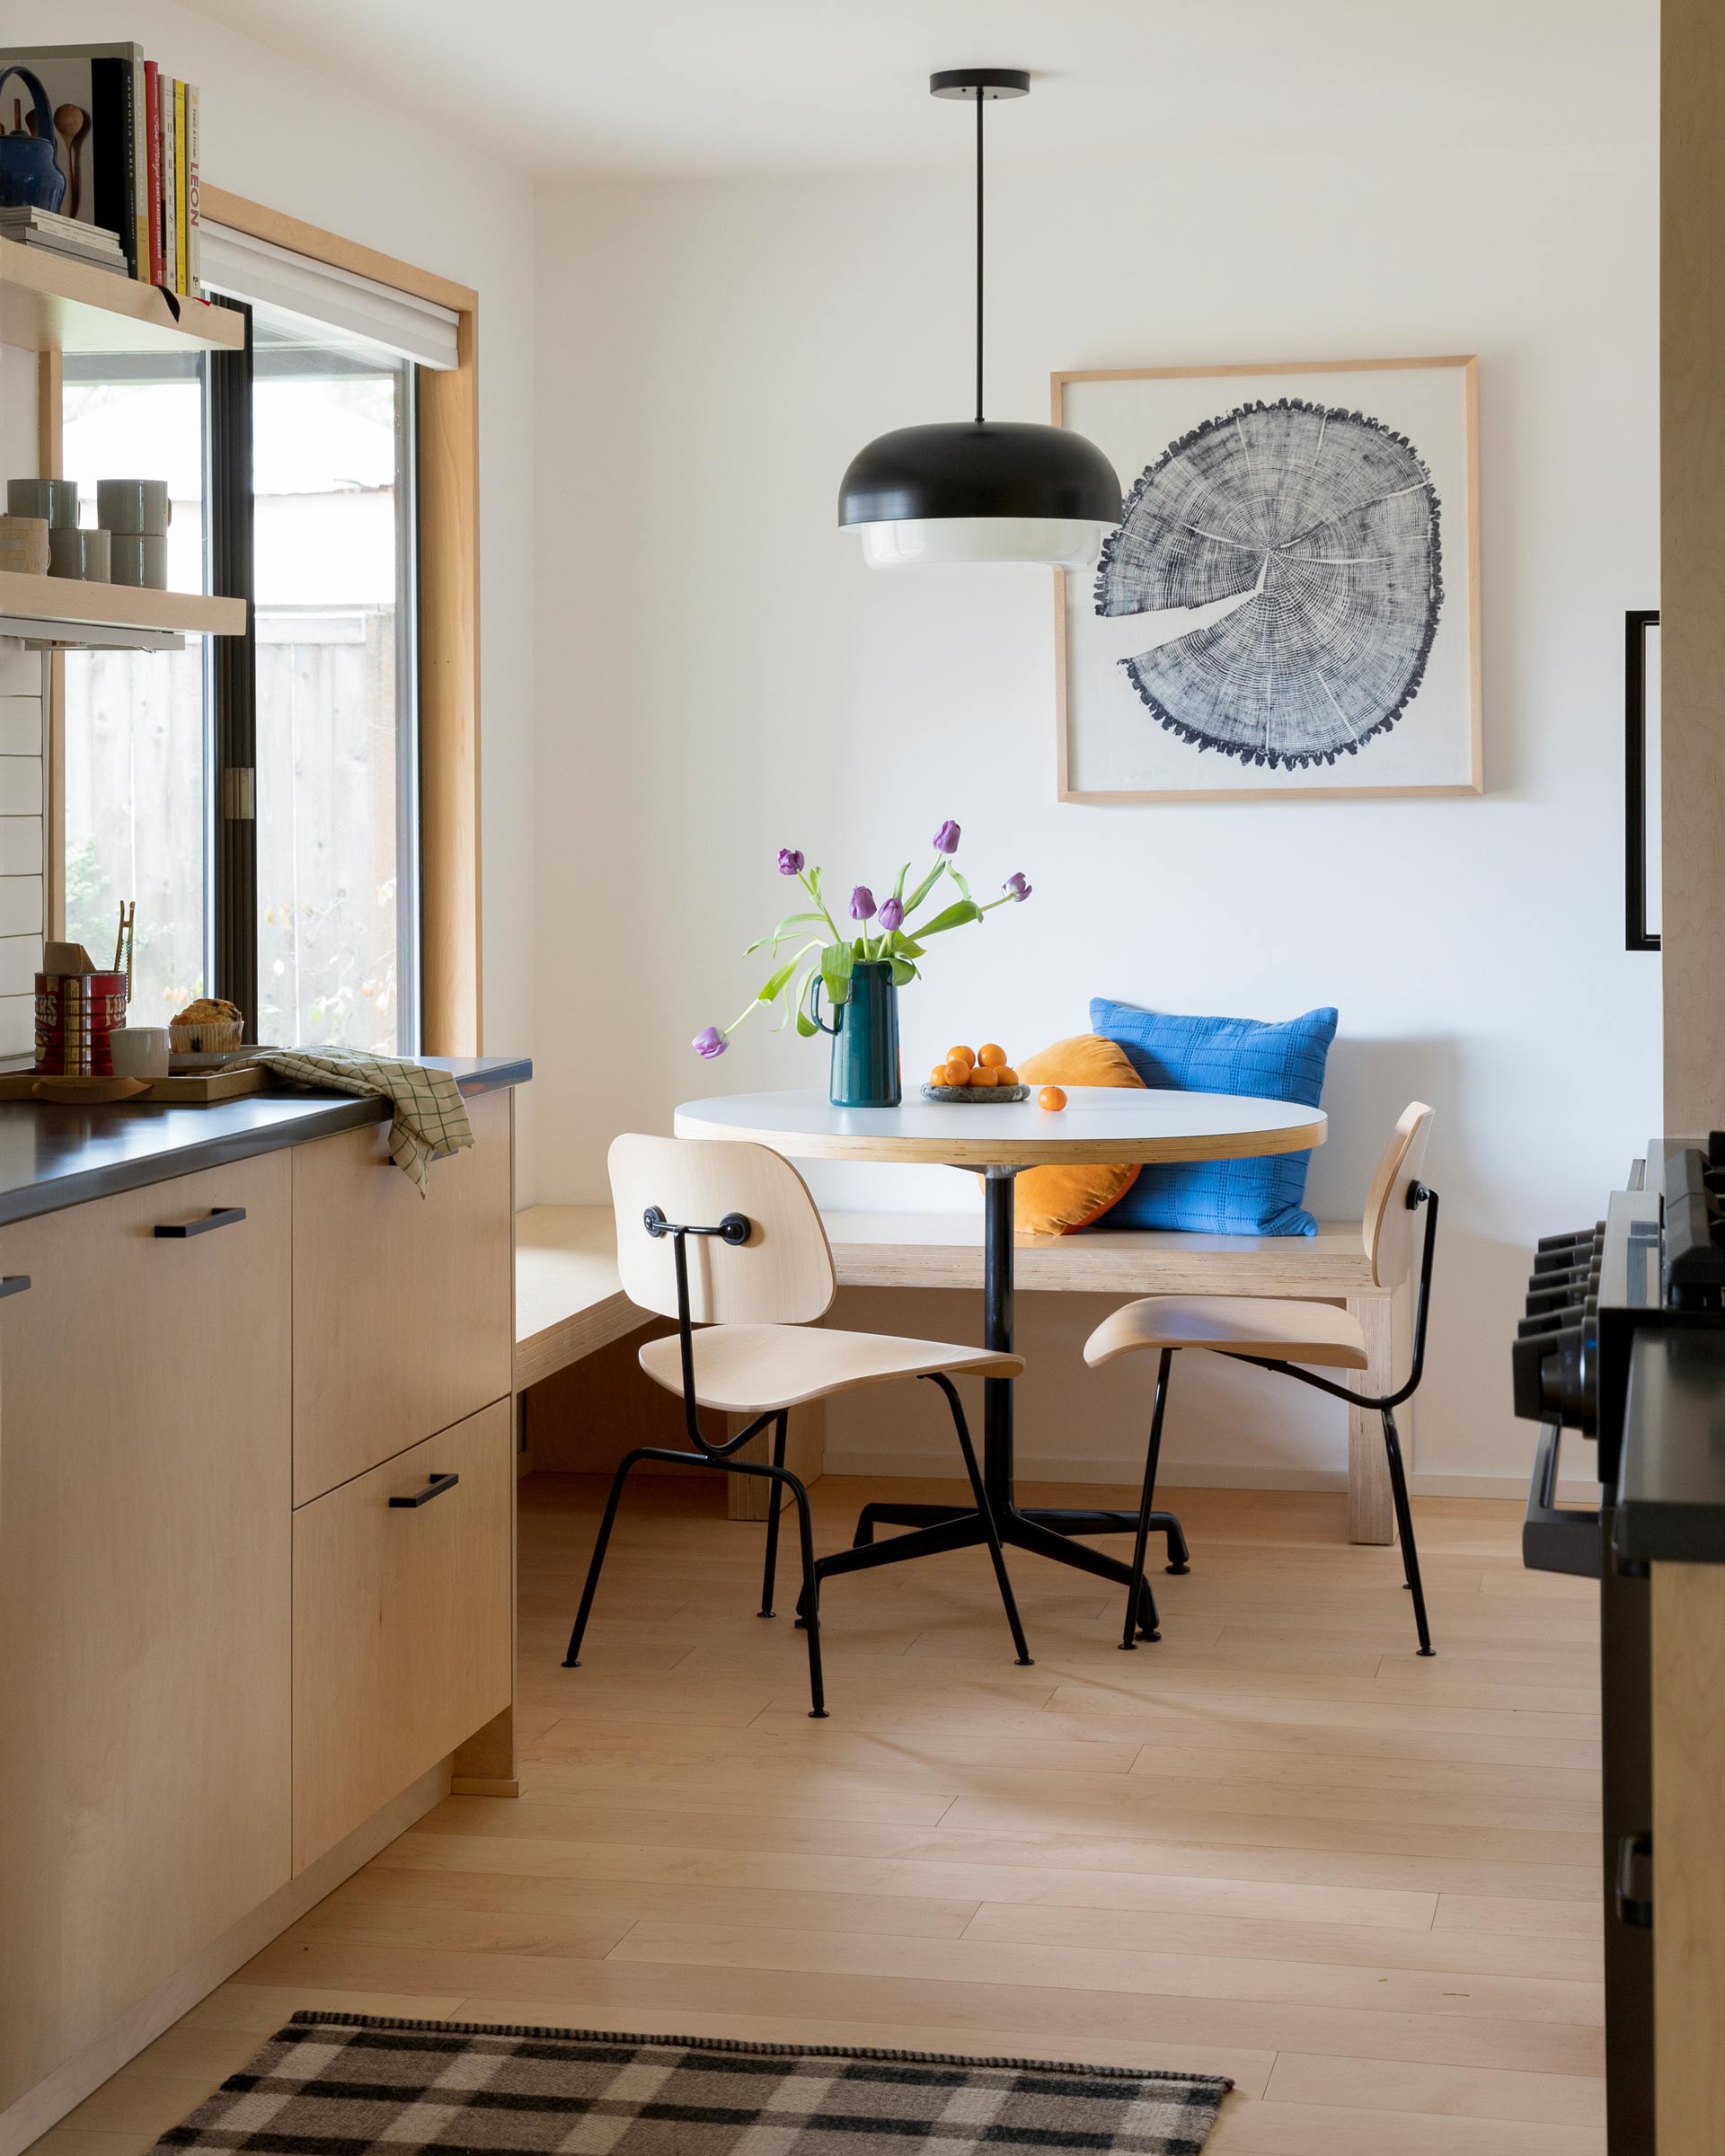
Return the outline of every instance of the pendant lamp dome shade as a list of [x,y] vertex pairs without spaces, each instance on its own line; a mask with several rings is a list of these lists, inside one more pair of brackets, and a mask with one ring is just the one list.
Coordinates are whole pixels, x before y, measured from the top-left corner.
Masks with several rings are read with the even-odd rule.
[[1028,94],[1031,78],[1024,70],[971,67],[932,75],[931,93],[941,98],[974,100],[977,107],[976,329],[976,414],[973,420],[900,428],[872,439],[851,462],[839,490],[838,523],[861,531],[869,564],[882,568],[1023,561],[1080,569],[1096,560],[1103,526],[1119,523],[1123,505],[1118,478],[1106,455],[1081,435],[1050,425],[986,420],[983,415],[984,108],[986,102]]
[[874,566],[930,566],[942,562],[1031,561],[1082,568],[1095,559],[1101,526],[1119,524],[1123,509],[1119,481],[1107,457],[1083,436],[1054,426],[986,420],[913,426],[879,436],[854,457],[840,488],[839,525],[862,526],[868,557]]

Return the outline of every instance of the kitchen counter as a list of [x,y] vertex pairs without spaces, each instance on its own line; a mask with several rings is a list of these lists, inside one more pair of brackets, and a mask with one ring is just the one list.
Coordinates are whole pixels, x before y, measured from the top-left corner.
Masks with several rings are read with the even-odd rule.
[[[208,1106],[125,1104],[84,1109],[29,1101],[0,1101],[0,1224],[8,1224],[390,1118],[389,1102],[354,1096],[286,1091],[252,1095]],[[424,1057],[429,1065],[453,1073],[464,1095],[475,1096],[526,1082],[533,1074],[527,1057]]]

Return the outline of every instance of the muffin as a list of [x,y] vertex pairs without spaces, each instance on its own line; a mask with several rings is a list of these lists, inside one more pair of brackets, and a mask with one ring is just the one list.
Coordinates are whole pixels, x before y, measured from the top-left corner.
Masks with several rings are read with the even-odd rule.
[[179,1054],[230,1052],[241,1047],[244,1019],[238,1006],[223,998],[199,997],[186,1006],[170,1023],[171,1049]]

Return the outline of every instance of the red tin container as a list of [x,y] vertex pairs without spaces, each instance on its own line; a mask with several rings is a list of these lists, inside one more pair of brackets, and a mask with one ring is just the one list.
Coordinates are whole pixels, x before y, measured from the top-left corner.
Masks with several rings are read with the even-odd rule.
[[62,975],[38,973],[35,976],[35,1068],[39,1074],[101,1077],[112,1076],[110,1035],[127,1021],[127,976],[124,972],[97,971]]

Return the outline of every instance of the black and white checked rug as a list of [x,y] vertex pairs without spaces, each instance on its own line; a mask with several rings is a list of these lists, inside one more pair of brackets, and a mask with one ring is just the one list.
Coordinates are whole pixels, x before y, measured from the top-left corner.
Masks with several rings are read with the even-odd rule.
[[159,2151],[241,2151],[269,2156],[854,2156],[870,2137],[948,2156],[986,2144],[992,2150],[1119,2152],[1121,2156],[1198,2156],[1231,2082],[1223,2077],[1033,2062],[535,2028],[473,2026],[315,2012],[297,2012],[244,2069],[157,2144]]

